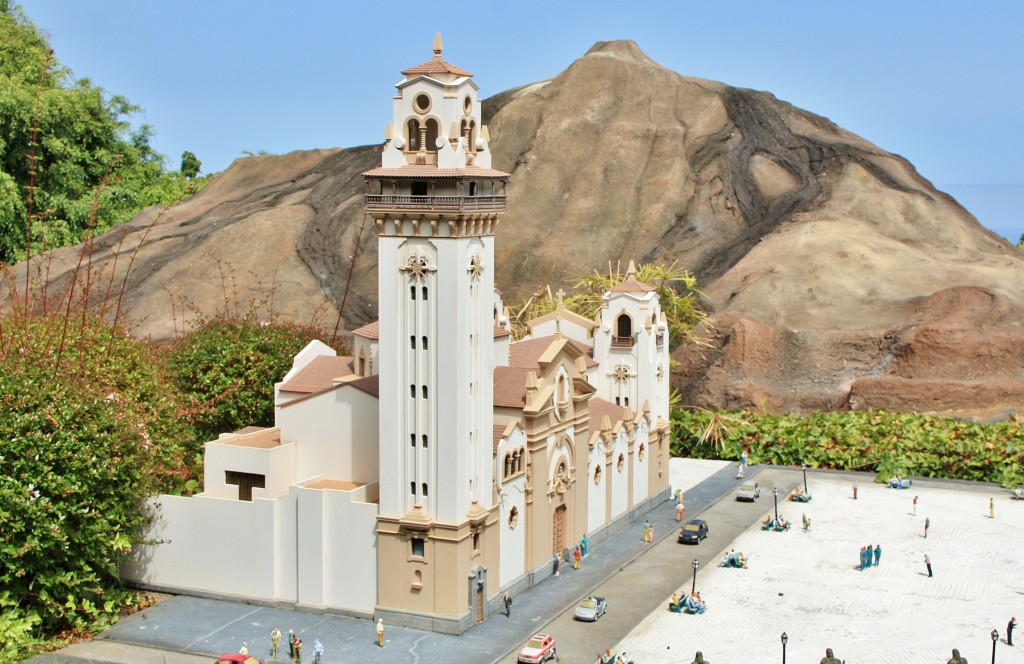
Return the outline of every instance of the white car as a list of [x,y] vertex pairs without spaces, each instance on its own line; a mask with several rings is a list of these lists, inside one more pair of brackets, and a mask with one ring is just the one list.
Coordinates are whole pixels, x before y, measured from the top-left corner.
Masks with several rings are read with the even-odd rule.
[[740,486],[736,493],[736,500],[752,502],[760,496],[760,489],[758,483],[754,482],[746,482]]

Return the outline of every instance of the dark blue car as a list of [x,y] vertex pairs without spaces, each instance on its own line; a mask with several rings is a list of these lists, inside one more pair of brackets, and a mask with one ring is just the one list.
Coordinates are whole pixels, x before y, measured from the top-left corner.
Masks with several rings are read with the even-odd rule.
[[688,543],[699,544],[701,540],[707,537],[708,533],[708,526],[705,520],[699,519],[693,519],[682,526],[678,538],[678,543]]

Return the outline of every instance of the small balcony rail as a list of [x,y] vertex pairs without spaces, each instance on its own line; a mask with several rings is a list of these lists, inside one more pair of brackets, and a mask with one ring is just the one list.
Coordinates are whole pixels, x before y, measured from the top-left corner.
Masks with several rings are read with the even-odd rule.
[[404,195],[389,195],[367,194],[365,198],[366,209],[390,209],[428,211],[460,211],[501,210],[506,208],[506,195],[490,196],[426,196]]

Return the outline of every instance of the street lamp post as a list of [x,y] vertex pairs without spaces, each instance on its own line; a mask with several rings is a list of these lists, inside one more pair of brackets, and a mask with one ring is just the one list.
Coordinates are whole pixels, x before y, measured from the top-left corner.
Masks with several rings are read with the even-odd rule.
[[992,656],[991,663],[995,664],[996,649],[996,645],[998,641],[999,635],[997,630],[993,629],[991,633],[992,645]]
[[788,636],[784,631],[781,636],[782,650],[782,664],[785,664],[786,660],[786,646],[788,642]]
[[693,572],[693,577],[691,589],[691,597],[695,592],[695,586],[696,576],[699,565],[699,561],[695,558],[692,562]]
[[778,510],[777,500],[778,496],[778,489],[773,487],[772,491],[774,498],[775,523],[777,527],[779,523]]
[[803,472],[804,487],[804,491],[805,495],[809,495],[809,492],[807,480],[807,467],[805,463],[802,463],[801,467]]

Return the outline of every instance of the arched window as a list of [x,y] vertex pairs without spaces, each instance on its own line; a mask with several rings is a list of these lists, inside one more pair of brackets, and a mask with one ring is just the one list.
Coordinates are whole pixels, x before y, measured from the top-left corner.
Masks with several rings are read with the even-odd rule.
[[616,321],[616,336],[621,337],[632,337],[632,322],[631,317],[627,314],[621,314]]
[[508,478],[513,472],[513,455],[507,454],[504,459],[504,471],[503,478]]
[[415,151],[419,150],[420,144],[420,125],[419,121],[415,119],[410,119],[407,124],[406,140],[408,148],[408,151]]
[[425,149],[430,152],[437,152],[436,142],[439,134],[438,124],[436,120],[432,119],[428,119],[426,122],[426,130]]

